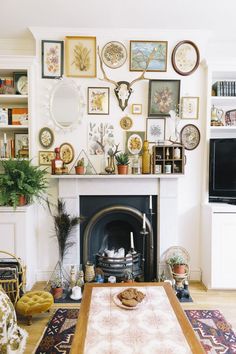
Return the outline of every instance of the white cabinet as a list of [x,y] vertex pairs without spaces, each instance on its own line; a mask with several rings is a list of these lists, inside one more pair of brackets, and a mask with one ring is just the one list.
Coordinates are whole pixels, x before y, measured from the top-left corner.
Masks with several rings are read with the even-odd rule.
[[236,289],[236,278],[235,274],[236,264],[236,258],[235,254],[236,244],[236,206],[224,204],[208,204],[203,206],[202,211],[202,219],[203,223],[201,241],[201,257],[202,279],[205,286],[209,289]]
[[26,290],[30,290],[35,282],[36,280],[37,254],[37,245],[35,219],[36,213],[35,206],[32,205],[24,207],[19,207],[15,210],[11,207],[0,207],[0,250],[5,251],[12,253],[21,258],[23,263],[26,267]]

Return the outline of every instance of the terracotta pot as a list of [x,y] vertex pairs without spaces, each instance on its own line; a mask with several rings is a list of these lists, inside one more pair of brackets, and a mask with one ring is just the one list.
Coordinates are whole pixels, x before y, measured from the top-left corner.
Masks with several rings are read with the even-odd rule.
[[19,201],[18,202],[19,206],[23,206],[27,204],[27,201],[25,196],[24,195],[20,195],[19,197]]
[[63,293],[63,288],[52,288],[51,290],[52,296],[53,294],[54,299],[60,299],[62,297]]
[[83,175],[85,172],[85,167],[83,166],[75,166],[75,168],[76,174],[81,175]]
[[128,174],[128,165],[117,165],[118,174]]
[[185,274],[186,272],[186,268],[185,264],[177,264],[173,266],[173,272],[177,274]]

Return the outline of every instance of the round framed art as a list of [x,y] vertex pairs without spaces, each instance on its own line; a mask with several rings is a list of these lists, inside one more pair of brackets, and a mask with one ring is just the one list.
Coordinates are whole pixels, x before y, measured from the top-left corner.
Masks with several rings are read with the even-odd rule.
[[179,74],[183,76],[186,76],[191,74],[198,68],[200,60],[200,56],[199,51],[197,47],[193,42],[188,40],[184,40],[184,41],[179,42],[175,47],[172,53],[172,64],[175,71]]
[[50,148],[52,145],[54,141],[54,137],[53,133],[51,129],[47,127],[43,127],[39,132],[39,141],[41,145],[45,148]]
[[113,69],[121,67],[125,62],[127,58],[127,52],[125,46],[121,43],[116,41],[113,41],[109,42],[103,47],[101,55],[103,60],[104,64]]
[[200,132],[198,128],[195,125],[191,124],[186,124],[182,129],[180,133],[181,141],[182,145],[184,146],[186,150],[193,150],[199,145],[200,141]]
[[72,162],[74,158],[74,150],[71,144],[67,143],[62,143],[60,147],[60,157],[66,165]]

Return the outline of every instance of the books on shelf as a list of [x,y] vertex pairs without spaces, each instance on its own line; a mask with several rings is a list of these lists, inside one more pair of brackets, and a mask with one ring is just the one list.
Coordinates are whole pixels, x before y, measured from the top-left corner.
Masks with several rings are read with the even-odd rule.
[[229,81],[223,80],[225,81],[216,81],[212,86],[212,95],[219,96],[227,96],[231,97],[232,96],[236,96],[236,81]]
[[28,126],[28,109],[27,107],[23,107],[21,108],[0,108],[0,127],[3,126],[12,125],[21,126]]

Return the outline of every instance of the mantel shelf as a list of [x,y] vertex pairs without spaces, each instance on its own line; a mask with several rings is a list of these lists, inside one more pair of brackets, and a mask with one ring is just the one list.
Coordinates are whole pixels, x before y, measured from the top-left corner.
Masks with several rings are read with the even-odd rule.
[[177,178],[182,176],[184,175],[179,173],[177,174],[150,174],[144,175],[146,174],[138,175],[134,175],[130,174],[124,175],[120,175],[116,174],[112,175],[105,175],[107,174],[101,175],[78,175],[74,174],[68,175],[51,175],[51,178],[62,179],[108,179],[112,180],[117,179],[144,179],[149,179],[168,178]]

